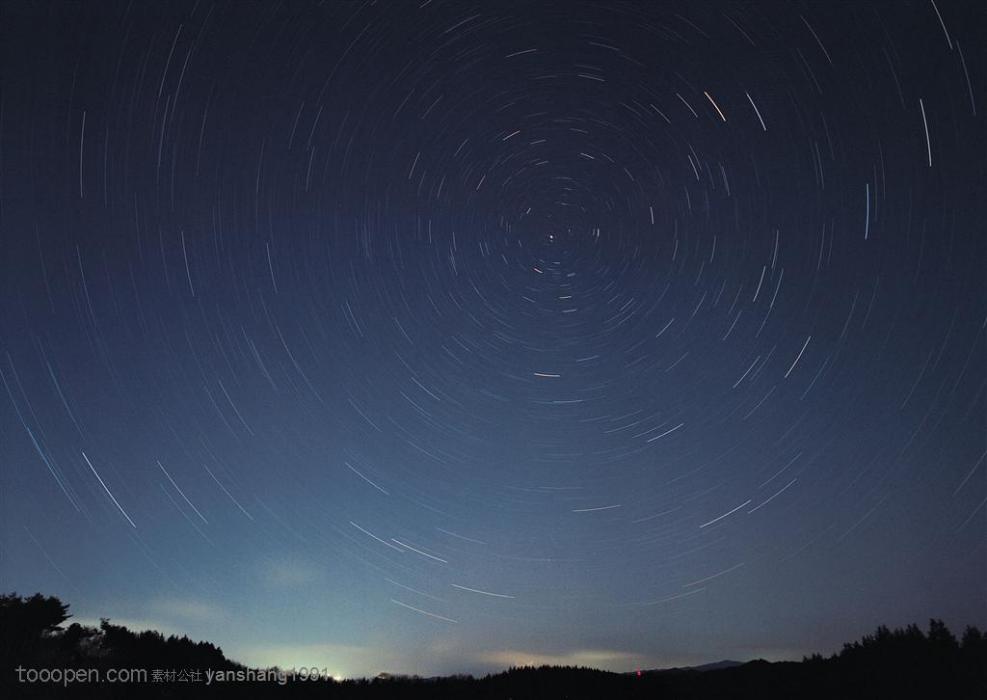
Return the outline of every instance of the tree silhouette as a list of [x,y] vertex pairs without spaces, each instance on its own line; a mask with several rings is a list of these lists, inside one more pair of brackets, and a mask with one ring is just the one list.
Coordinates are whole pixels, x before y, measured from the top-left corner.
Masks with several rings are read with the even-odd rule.
[[2,653],[5,660],[19,655],[26,657],[35,653],[45,638],[57,630],[70,616],[67,611],[69,606],[53,596],[46,597],[38,593],[26,599],[14,593],[0,595],[0,635],[2,635]]

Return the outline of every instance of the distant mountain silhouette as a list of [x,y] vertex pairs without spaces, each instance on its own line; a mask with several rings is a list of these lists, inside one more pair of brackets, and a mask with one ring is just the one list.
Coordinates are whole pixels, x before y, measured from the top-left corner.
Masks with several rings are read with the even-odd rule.
[[[931,619],[927,633],[914,625],[892,630],[883,626],[828,658],[816,654],[800,662],[722,661],[689,668],[661,669],[624,674],[579,667],[519,667],[480,678],[464,675],[428,679],[382,674],[376,678],[342,681],[289,679],[277,669],[251,669],[226,658],[221,649],[213,644],[151,631],[135,632],[102,618],[99,628],[66,623],[71,616],[65,602],[38,594],[28,597],[0,594],[0,698],[213,698],[244,697],[372,699],[396,697],[414,699],[493,698],[632,698],[698,700],[702,698],[810,698],[868,698],[987,699],[987,637],[975,627],[967,627],[959,641],[940,620]],[[133,682],[107,683],[110,672],[124,668]]]
[[722,660],[720,661],[686,667],[673,667],[661,669],[651,669],[642,671],[641,673],[655,673],[694,672],[701,672],[725,669],[743,665],[745,662],[729,660]]

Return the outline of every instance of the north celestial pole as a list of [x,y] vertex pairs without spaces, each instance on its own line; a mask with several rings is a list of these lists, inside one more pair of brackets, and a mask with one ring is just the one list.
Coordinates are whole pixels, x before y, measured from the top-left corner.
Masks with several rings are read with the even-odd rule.
[[747,3],[493,2],[348,3],[38,3],[13,0],[0,5],[0,518],[0,589],[59,595],[81,621],[112,620],[210,640],[245,664],[314,665],[334,675],[477,673],[523,663],[569,663],[621,670],[828,652],[883,623],[987,624],[987,243],[985,221],[985,16],[980,2]]

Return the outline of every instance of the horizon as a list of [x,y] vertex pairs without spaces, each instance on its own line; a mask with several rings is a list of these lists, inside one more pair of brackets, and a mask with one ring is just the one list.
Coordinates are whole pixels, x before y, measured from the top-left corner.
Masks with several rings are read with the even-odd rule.
[[244,665],[315,666],[340,677],[494,672],[526,660],[620,671],[828,654],[878,627],[941,619],[952,628],[987,627],[987,245],[987,130],[984,123],[987,15],[973,0],[845,5],[766,3],[484,2],[221,4],[197,1],[40,4],[11,0],[0,5],[4,78],[0,116],[0,590],[58,595],[81,620],[109,619],[210,641]]
[[[424,674],[416,671],[406,671],[383,668],[376,671],[354,675],[330,675],[335,680],[358,680],[364,678],[373,678],[381,674],[400,676],[420,676],[424,678],[464,674],[479,676],[506,671],[511,667],[567,666],[580,666],[618,673],[629,673],[693,668],[722,663],[745,663],[762,660],[770,662],[801,661],[803,657],[769,658],[758,656],[745,659],[729,659],[725,658],[683,662],[659,666],[644,665],[633,668],[612,668],[593,662],[608,655],[604,652],[586,650],[583,654],[572,657],[533,656],[518,652],[517,662],[509,662],[502,666],[477,666],[473,668]],[[328,668],[333,655],[310,657],[293,657],[284,663],[266,662],[263,654],[256,656],[257,662],[251,663],[237,655],[235,644],[227,646],[212,638],[200,638],[172,628],[163,630],[146,621],[118,620],[108,618],[110,623],[126,627],[134,632],[157,631],[167,638],[172,635],[179,637],[188,636],[194,642],[203,641],[213,643],[222,650],[229,660],[257,669]],[[63,629],[74,623],[99,629],[100,619],[73,616],[61,625]],[[810,652],[803,656],[811,656]]]
[[[778,658],[768,658],[764,655],[741,659],[725,658],[702,661],[684,661],[662,665],[643,664],[631,669],[613,668],[595,662],[608,658],[609,654],[590,651],[571,657],[532,656],[519,653],[513,658],[509,653],[505,655],[505,665],[430,674],[382,669],[375,672],[348,675],[328,674],[331,679],[337,681],[369,679],[384,675],[398,677],[445,677],[465,674],[477,677],[504,672],[512,668],[565,667],[581,667],[623,674],[677,670],[690,670],[723,664],[744,664],[756,661],[764,661],[770,663],[801,662],[814,655],[826,657],[839,653],[840,648],[829,651],[808,651],[794,656],[788,655]],[[58,626],[64,631],[73,623],[99,630],[102,620],[125,627],[132,632],[152,631],[161,634],[164,638],[190,636],[179,630],[158,627],[147,621],[83,617],[72,614],[70,605],[69,618]],[[284,663],[268,663],[259,656],[256,663],[247,662],[213,639],[189,637],[194,642],[210,642],[222,649],[227,659],[256,670],[313,668],[326,669],[325,660],[332,657],[293,659]]]
[[[562,668],[580,668],[626,675],[675,671],[710,670],[744,665],[755,662],[776,663],[808,663],[817,659],[836,658],[846,653],[847,647],[858,646],[858,639],[843,643],[841,649],[828,653],[805,653],[799,658],[766,658],[762,656],[746,659],[720,659],[713,661],[683,663],[661,666],[644,664],[636,668],[624,670],[609,668],[593,662],[607,658],[606,654],[587,653],[581,658],[530,657],[523,654],[507,657],[505,666],[422,675],[421,673],[382,670],[354,675],[341,675],[328,673],[323,660],[315,661],[308,659],[301,663],[266,663],[262,660],[257,663],[248,663],[223,652],[222,645],[214,645],[226,660],[255,671],[301,671],[318,669],[321,675],[336,682],[373,679],[382,677],[431,679],[467,676],[475,678],[505,673],[515,669]],[[189,638],[181,632],[173,629],[161,629],[144,621],[87,618],[71,614],[71,604],[66,604],[66,619],[56,626],[63,633],[73,625],[81,625],[97,633],[105,622],[117,627],[121,626],[134,635],[150,630],[166,640]],[[868,644],[881,639],[881,634],[908,635],[914,627],[922,636],[921,625],[911,624],[899,627],[879,625],[874,634],[863,635],[859,641]],[[942,620],[929,619],[929,640],[935,635],[940,642],[950,639],[957,645],[961,634],[954,634]],[[964,649],[969,642],[971,648],[984,638],[976,627],[967,625],[962,634]],[[191,638],[192,644],[205,643],[215,644],[215,640]],[[120,652],[114,645],[111,649]]]
[[[372,678],[382,673],[398,675],[429,677],[469,674],[477,677],[506,670],[511,667],[566,666],[580,666],[619,673],[691,668],[724,662],[744,663],[761,660],[773,663],[787,661],[797,662],[814,653],[830,654],[838,652],[839,648],[828,650],[786,650],[774,649],[750,650],[754,655],[747,658],[705,658],[702,651],[677,657],[665,657],[664,661],[655,660],[654,664],[642,657],[636,666],[628,667],[618,659],[627,658],[615,652],[596,649],[578,650],[568,655],[555,655],[515,650],[486,650],[472,662],[473,666],[453,667],[442,661],[435,672],[386,668],[372,669],[372,661],[364,659],[364,670],[347,674],[342,671],[331,673],[334,661],[338,667],[339,651],[314,645],[309,649],[288,645],[283,648],[241,647],[234,643],[226,644],[220,637],[201,637],[172,626],[160,625],[149,620],[117,619],[103,614],[111,624],[124,626],[134,632],[155,631],[166,636],[187,636],[194,641],[210,642],[221,648],[228,659],[252,668],[265,669],[277,667],[283,670],[295,668],[312,668],[327,669],[335,680],[356,680],[362,678]],[[61,625],[63,629],[74,623],[99,629],[101,617],[73,615]],[[349,653],[361,658],[371,655],[368,650],[351,649]],[[610,660],[618,660],[615,666]]]
[[[701,697],[727,695],[788,698],[794,691],[809,697],[898,697],[911,694],[973,698],[987,687],[987,637],[975,626],[966,626],[961,634],[954,634],[942,620],[930,619],[926,633],[916,624],[893,628],[882,625],[828,657],[816,653],[797,662],[725,661],[689,668],[647,669],[617,674],[587,665],[537,665],[539,659],[484,675],[462,674],[435,676],[380,672],[370,677],[341,678],[319,668],[248,667],[230,660],[214,643],[152,632],[138,632],[102,619],[97,629],[75,623],[64,628],[70,606],[62,600],[39,593],[31,596],[0,594],[0,622],[4,631],[3,655],[8,669],[3,685],[29,692],[32,686],[74,688],[72,694],[88,698],[92,689],[121,683],[136,685],[152,695],[166,697],[190,683],[204,686],[211,697],[231,697],[243,692],[320,696],[328,689],[349,697],[489,697],[542,697],[558,692],[567,697],[652,697],[669,694]],[[291,683],[293,691],[278,690]]]

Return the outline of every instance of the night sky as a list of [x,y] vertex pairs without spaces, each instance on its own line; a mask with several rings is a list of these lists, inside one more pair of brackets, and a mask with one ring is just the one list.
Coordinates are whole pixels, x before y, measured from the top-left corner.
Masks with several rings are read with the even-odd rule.
[[0,110],[0,589],[60,595],[80,622],[113,621],[211,640],[246,664],[315,665],[337,675],[478,672],[524,663],[577,663],[618,670],[832,652],[879,624],[987,624],[987,310],[985,13],[981,2],[682,3],[556,2],[33,2],[3,1]]

